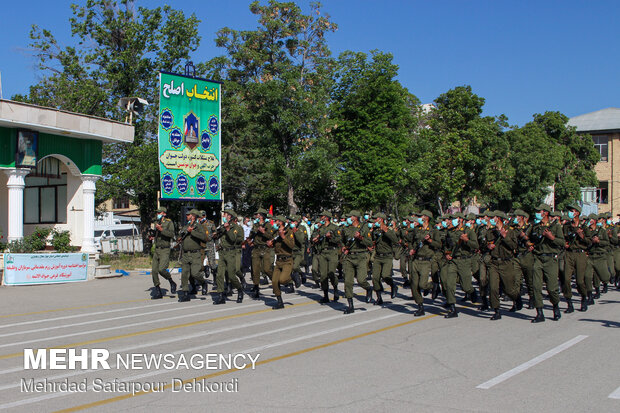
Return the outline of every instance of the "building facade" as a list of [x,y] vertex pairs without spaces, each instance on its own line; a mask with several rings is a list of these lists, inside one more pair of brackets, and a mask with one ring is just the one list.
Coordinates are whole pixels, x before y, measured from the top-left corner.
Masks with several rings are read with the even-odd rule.
[[119,122],[0,99],[0,177],[0,228],[8,241],[18,240],[33,232],[36,227],[48,227],[70,231],[72,245],[80,246],[83,252],[95,252],[94,237],[95,196],[96,182],[102,174],[102,143],[133,142],[134,126]]
[[576,127],[578,133],[590,134],[600,155],[600,160],[595,168],[599,183],[597,187],[587,188],[582,188],[582,202],[595,202],[598,206],[598,212],[611,212],[613,216],[620,215],[620,108],[607,108],[601,110],[577,116],[570,119],[568,125]]

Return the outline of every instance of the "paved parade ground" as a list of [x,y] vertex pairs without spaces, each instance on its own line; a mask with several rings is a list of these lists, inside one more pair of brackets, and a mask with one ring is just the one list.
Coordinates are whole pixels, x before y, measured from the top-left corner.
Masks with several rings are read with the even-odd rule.
[[[620,292],[613,288],[584,313],[563,314],[560,321],[551,321],[549,303],[545,302],[546,323],[531,324],[535,309],[508,314],[509,302],[503,302],[503,319],[489,322],[492,312],[480,313],[469,303],[459,308],[459,318],[443,319],[442,299],[433,302],[426,296],[427,316],[414,318],[415,304],[410,299],[410,291],[401,288],[397,298],[391,301],[386,293],[382,307],[364,303],[361,289],[356,289],[355,314],[342,315],[347,300],[320,306],[318,291],[307,284],[293,294],[284,294],[285,309],[274,312],[272,291],[263,285],[261,301],[246,297],[241,305],[229,300],[225,305],[213,306],[211,296],[200,296],[188,303],[178,303],[176,297],[150,301],[151,275],[135,275],[80,283],[0,288],[0,410],[23,412],[80,411],[182,412],[213,411],[249,412],[256,411],[369,411],[446,412],[455,411],[620,412]],[[24,369],[24,349],[107,349],[109,369],[88,369],[79,362],[71,369],[61,359],[59,370]],[[170,365],[143,369],[145,355],[167,356]],[[77,392],[54,391],[51,386],[64,384],[86,387]],[[240,371],[225,364],[228,359],[248,367]],[[156,392],[143,393],[135,386],[152,386]],[[193,368],[182,364],[195,354]],[[134,369],[118,364],[119,359]]]

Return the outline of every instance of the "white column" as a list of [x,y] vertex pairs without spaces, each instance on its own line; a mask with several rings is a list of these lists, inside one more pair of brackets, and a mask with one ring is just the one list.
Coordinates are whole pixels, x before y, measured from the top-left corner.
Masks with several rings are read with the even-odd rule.
[[8,234],[7,238],[9,242],[21,239],[23,238],[23,227],[24,207],[23,202],[24,198],[25,178],[31,171],[28,169],[15,168],[13,169],[4,170],[8,177],[8,181],[7,185],[8,189]]
[[94,241],[95,198],[96,182],[101,176],[95,175],[81,175],[82,183],[83,213],[83,231],[82,246],[81,250],[84,252],[92,253],[96,252]]

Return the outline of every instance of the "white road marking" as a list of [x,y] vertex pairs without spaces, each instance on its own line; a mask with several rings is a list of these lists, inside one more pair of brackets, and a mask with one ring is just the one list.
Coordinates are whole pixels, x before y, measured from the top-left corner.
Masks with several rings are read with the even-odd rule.
[[532,367],[544,361],[565,350],[587,338],[587,335],[580,335],[532,359],[498,376],[477,386],[476,388],[483,389],[488,389],[518,374],[523,372]]
[[608,396],[608,398],[615,399],[620,399],[620,387],[617,388],[617,389]]

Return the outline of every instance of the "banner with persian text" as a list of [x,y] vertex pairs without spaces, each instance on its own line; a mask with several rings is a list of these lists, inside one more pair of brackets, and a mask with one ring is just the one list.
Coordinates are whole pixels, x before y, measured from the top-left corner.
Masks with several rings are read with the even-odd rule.
[[4,270],[3,285],[21,285],[44,284],[64,282],[86,281],[88,269],[88,254],[84,253],[52,254],[21,254],[5,253],[3,257],[4,263]]
[[221,201],[221,123],[221,83],[203,79],[164,72],[160,72],[159,130],[158,135],[161,199],[208,201]]

